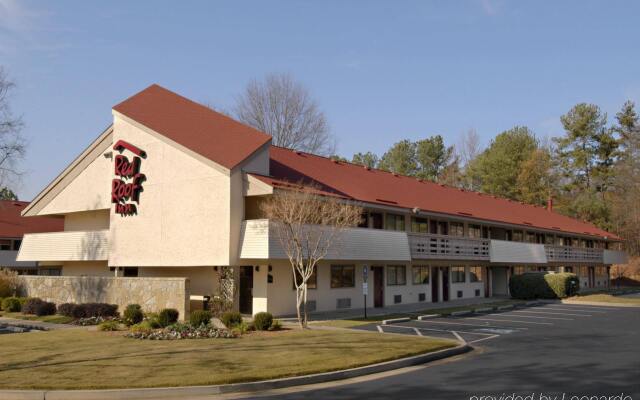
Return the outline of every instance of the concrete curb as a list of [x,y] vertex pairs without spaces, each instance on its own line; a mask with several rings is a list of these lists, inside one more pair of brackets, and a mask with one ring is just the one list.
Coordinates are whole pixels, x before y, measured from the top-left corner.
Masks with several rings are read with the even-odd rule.
[[395,323],[408,322],[412,319],[408,317],[404,317],[402,318],[398,318],[382,320],[382,325],[394,324]]
[[0,390],[0,398],[4,400],[113,400],[173,398],[202,396],[240,392],[255,392],[295,386],[314,384],[346,379],[422,364],[470,352],[474,348],[466,343],[455,347],[438,351],[351,369],[303,376],[255,382],[222,385],[202,386],[155,388],[129,389],[87,390],[55,390],[51,391],[39,390],[30,391],[14,390]]
[[501,310],[507,310],[515,308],[514,305],[502,305],[504,306],[500,306],[496,308],[496,309],[500,311]]
[[480,308],[473,310],[475,314],[476,313],[489,312],[495,310],[491,307],[487,307],[483,308]]
[[450,315],[453,316],[461,316],[473,314],[475,312],[472,310],[461,310],[463,311],[459,311],[451,312]]
[[439,314],[427,314],[425,315],[421,315],[417,317],[417,319],[422,321],[423,320],[427,320],[429,319],[441,317],[441,315]]

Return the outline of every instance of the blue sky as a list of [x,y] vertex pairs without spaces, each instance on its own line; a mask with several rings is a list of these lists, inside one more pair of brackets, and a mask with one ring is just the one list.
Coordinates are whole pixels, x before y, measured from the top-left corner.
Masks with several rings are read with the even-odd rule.
[[248,81],[271,72],[288,72],[308,87],[325,112],[338,142],[338,153],[349,157],[355,152],[368,150],[381,153],[397,140],[441,134],[453,145],[464,131],[474,127],[485,143],[498,133],[515,125],[527,125],[542,137],[562,134],[559,117],[578,101],[598,104],[612,117],[626,99],[640,100],[640,52],[636,51],[640,32],[640,1],[517,1],[481,0],[455,1],[257,1],[253,2],[123,1],[32,1],[0,0],[0,61],[17,85],[12,102],[15,113],[23,116],[30,145],[23,167],[27,172],[18,191],[20,198],[30,200],[91,142],[111,122],[110,106],[155,82],[192,99],[229,109]]

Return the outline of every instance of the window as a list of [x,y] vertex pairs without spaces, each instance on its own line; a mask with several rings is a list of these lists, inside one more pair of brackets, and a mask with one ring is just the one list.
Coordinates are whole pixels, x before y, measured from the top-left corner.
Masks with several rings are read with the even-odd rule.
[[515,266],[514,269],[514,274],[516,275],[520,275],[524,273],[525,271],[525,267],[523,266]]
[[554,243],[554,236],[549,234],[548,233],[545,237],[544,244],[551,245],[555,244]]
[[452,283],[464,283],[465,281],[465,267],[459,266],[457,267],[452,267],[451,270],[451,279]]
[[469,268],[470,275],[469,273],[470,278],[470,282],[481,282],[482,280],[482,267],[478,266],[473,266]]
[[468,226],[468,236],[472,238],[481,238],[482,234],[482,230],[480,225],[473,225],[473,224]]
[[11,240],[0,240],[0,250],[11,250]]
[[412,232],[421,233],[428,233],[428,222],[426,218],[412,217],[411,220],[411,230]]
[[388,230],[404,231],[405,229],[405,218],[403,215],[393,214],[386,214],[385,228]]
[[358,225],[358,227],[363,228],[368,228],[368,216],[367,212],[363,212],[361,215],[360,221]]
[[531,232],[526,232],[525,237],[526,240],[525,241],[529,243],[536,243],[536,237],[535,233]]
[[451,222],[449,227],[450,235],[455,236],[464,236],[464,224],[459,222]]
[[369,217],[371,222],[371,228],[376,229],[383,229],[383,221],[382,214],[380,213],[369,213]]
[[138,268],[136,267],[124,267],[123,276],[126,277],[138,277]]
[[13,250],[18,251],[20,248],[22,240],[20,239],[15,239],[17,240],[13,240]]
[[432,234],[447,235],[448,233],[448,224],[446,221],[442,221],[430,220],[430,233]]
[[331,288],[355,287],[355,267],[352,265],[331,265]]
[[61,274],[61,268],[40,268],[38,271],[38,275],[47,276],[60,276]]
[[523,232],[521,231],[513,231],[513,235],[512,237],[513,241],[522,242],[523,240]]
[[429,267],[427,266],[413,266],[412,273],[413,271],[413,277],[412,281],[414,285],[427,284],[429,284]]
[[573,273],[573,267],[571,266],[567,266],[565,267],[564,268],[564,272],[569,273]]
[[[307,288],[310,289],[317,289],[317,268],[314,267],[314,269],[311,275],[307,281]],[[296,271],[294,277],[292,281],[292,286],[294,290],[295,288],[295,281],[297,278],[297,280],[301,285],[302,281],[302,278],[296,269]]]
[[387,268],[387,286],[400,285],[406,285],[406,267],[403,265],[388,265]]

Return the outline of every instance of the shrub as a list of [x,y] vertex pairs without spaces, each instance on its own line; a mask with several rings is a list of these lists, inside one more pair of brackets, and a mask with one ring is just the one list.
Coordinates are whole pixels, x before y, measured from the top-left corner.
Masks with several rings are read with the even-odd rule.
[[270,331],[275,331],[280,330],[282,329],[282,325],[280,321],[276,319],[274,319],[270,327],[269,328]]
[[140,305],[136,304],[129,304],[126,308],[124,312],[124,318],[125,322],[128,326],[136,324],[142,322],[144,318],[144,314],[142,310]]
[[39,298],[28,298],[21,307],[21,312],[24,314],[36,314],[36,308],[44,301]]
[[54,315],[56,312],[56,307],[55,303],[51,302],[41,301],[41,302],[37,304],[35,309],[35,313],[37,316],[41,316]]
[[0,297],[5,298],[15,296],[17,292],[20,285],[18,275],[16,271],[11,270],[4,268],[0,268]]
[[0,297],[0,312],[2,309],[2,302],[3,302],[5,297]]
[[74,311],[77,306],[76,304],[70,303],[64,303],[57,306],[57,313],[64,316],[70,317],[74,317]]
[[19,312],[21,309],[21,304],[19,299],[15,297],[8,297],[3,300],[2,304],[2,308],[4,311],[11,312]]
[[158,327],[154,326],[150,320],[145,320],[141,322],[130,327],[130,331],[133,333],[145,333],[150,332]]
[[119,324],[117,321],[109,320],[108,320],[101,323],[100,324],[98,328],[101,331],[115,331],[119,330]]
[[253,322],[255,329],[261,331],[268,330],[271,326],[273,322],[273,317],[271,313],[265,312],[258,312],[254,317]]
[[251,330],[251,326],[244,321],[243,321],[238,324],[235,325],[231,330],[235,335],[239,336],[244,334]]
[[210,311],[206,310],[195,310],[190,315],[190,325],[194,327],[198,327],[202,325],[209,325],[212,315]]
[[228,328],[231,328],[238,325],[243,322],[242,321],[242,315],[238,312],[227,312],[222,315],[221,320],[224,325]]
[[173,324],[177,322],[179,317],[179,312],[175,309],[166,308],[161,310],[158,316],[157,320],[161,327],[166,327]]
[[533,273],[524,273],[526,274],[512,276],[509,283],[510,291],[512,297],[518,299],[551,299],[562,298],[574,295],[579,291],[579,279],[574,273],[557,273],[553,274]]

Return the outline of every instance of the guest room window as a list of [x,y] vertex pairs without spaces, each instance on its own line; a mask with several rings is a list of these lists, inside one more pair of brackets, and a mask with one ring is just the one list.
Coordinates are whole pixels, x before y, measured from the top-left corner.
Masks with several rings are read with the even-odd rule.
[[331,265],[331,288],[336,288],[355,287],[355,269],[354,265]]

